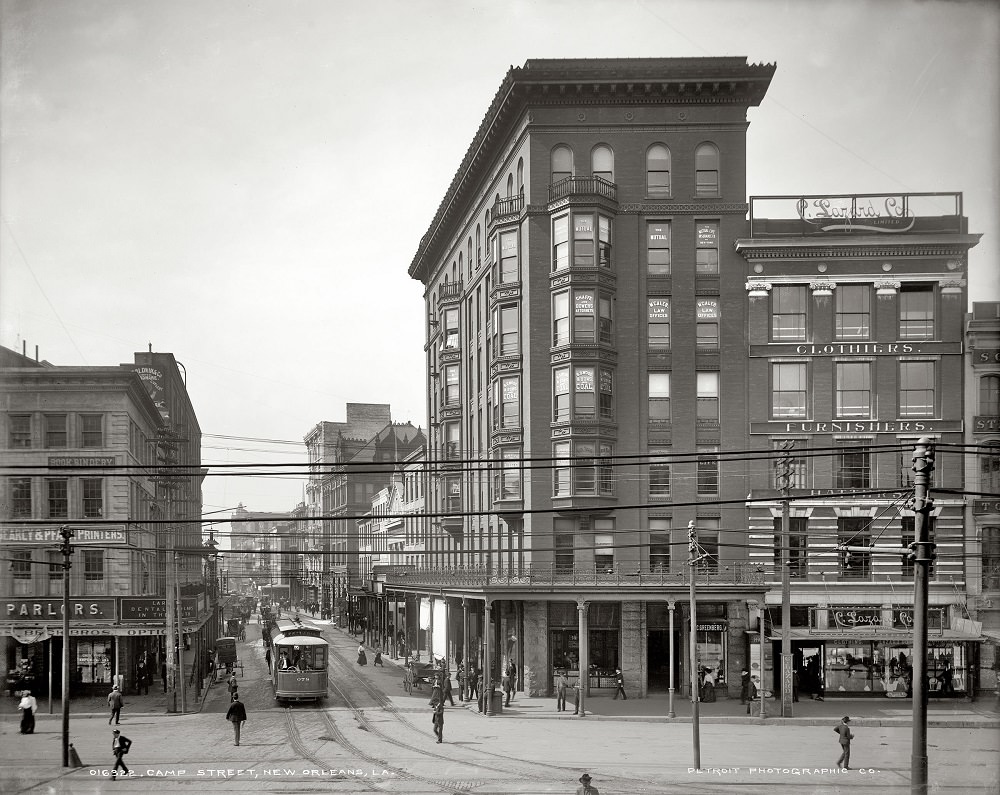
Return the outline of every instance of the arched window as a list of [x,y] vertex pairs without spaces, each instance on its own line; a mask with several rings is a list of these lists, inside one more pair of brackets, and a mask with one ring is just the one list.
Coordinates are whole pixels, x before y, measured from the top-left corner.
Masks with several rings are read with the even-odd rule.
[[473,273],[473,255],[472,238],[470,235],[467,242],[467,258],[470,280]]
[[695,167],[696,195],[703,196],[719,196],[719,149],[712,143],[703,143],[696,148],[695,155]]
[[978,414],[985,416],[1000,416],[1000,375],[985,375],[980,379],[979,388],[979,409]]
[[593,176],[602,178],[610,182],[614,182],[614,157],[613,152],[610,147],[602,144],[595,147],[592,153],[592,172]]
[[458,272],[460,276],[464,270],[463,263],[463,256],[461,251],[458,256]]
[[514,179],[512,174],[509,174],[507,181],[507,198],[513,197],[514,183]]
[[482,263],[481,231],[481,227],[477,224],[475,235],[476,244],[476,267],[479,268]]
[[646,165],[647,195],[653,197],[661,197],[670,196],[671,192],[670,167],[670,153],[668,148],[661,144],[655,144],[648,149],[646,157]]
[[1000,441],[990,441],[985,443],[979,455],[980,471],[980,490],[984,492],[996,493],[1000,492]]
[[562,180],[573,176],[574,172],[573,155],[572,150],[565,146],[560,145],[553,149],[551,155],[551,183],[554,184]]
[[519,158],[517,169],[517,177],[518,195],[524,197],[524,165],[523,158]]

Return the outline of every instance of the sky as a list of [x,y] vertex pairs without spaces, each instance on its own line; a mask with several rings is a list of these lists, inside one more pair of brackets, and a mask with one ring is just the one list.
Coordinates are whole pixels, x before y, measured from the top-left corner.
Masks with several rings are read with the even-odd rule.
[[[203,430],[203,463],[304,462],[303,436],[319,421],[344,421],[348,402],[391,403],[393,421],[425,425],[422,285],[407,276],[408,267],[504,75],[530,58],[739,56],[778,67],[761,107],[749,109],[748,195],[962,191],[970,231],[984,236],[969,258],[970,300],[1000,300],[1000,133],[1000,3],[812,0],[506,0],[478,3],[437,0],[213,0],[0,0],[0,344],[61,365],[115,365],[148,348],[172,352],[187,370],[188,389]],[[204,487],[204,513],[226,517],[240,502],[253,511],[288,511],[305,498],[302,479],[208,477]]]

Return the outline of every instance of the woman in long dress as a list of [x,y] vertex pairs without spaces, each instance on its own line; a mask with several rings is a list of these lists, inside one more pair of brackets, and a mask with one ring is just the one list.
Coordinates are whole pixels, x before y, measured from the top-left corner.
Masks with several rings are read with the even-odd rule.
[[363,644],[359,644],[358,650],[357,665],[363,666],[367,664],[367,659],[365,651]]

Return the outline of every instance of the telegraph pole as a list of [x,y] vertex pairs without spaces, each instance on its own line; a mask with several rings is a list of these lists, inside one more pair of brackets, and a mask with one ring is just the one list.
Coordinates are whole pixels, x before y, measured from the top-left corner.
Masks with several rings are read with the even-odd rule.
[[782,443],[781,451],[779,479],[782,494],[781,535],[781,549],[780,553],[782,604],[781,703],[781,713],[783,717],[792,717],[794,688],[794,676],[790,629],[791,617],[790,594],[790,546],[789,542],[790,508],[789,503],[791,479],[791,457],[790,452],[794,445],[794,441],[789,440]]
[[63,539],[61,550],[63,555],[62,630],[63,639],[62,650],[62,677],[61,688],[62,696],[61,700],[62,714],[62,753],[63,767],[70,767],[69,740],[69,693],[70,689],[69,622],[70,613],[69,604],[69,574],[71,566],[71,556],[73,551],[70,540],[74,535],[73,529],[68,526],[62,526],[59,533]]
[[700,744],[698,668],[697,663],[697,618],[696,595],[696,566],[701,557],[698,553],[699,548],[697,530],[695,522],[689,520],[688,527],[689,553],[689,610],[690,614],[689,657],[691,687],[692,719],[693,758],[695,770],[700,769]]
[[933,508],[933,500],[928,496],[930,476],[934,469],[935,454],[932,439],[922,436],[917,442],[913,453],[915,530],[914,601],[914,628],[912,678],[912,739],[911,762],[911,792],[915,795],[926,795],[928,788],[927,727],[927,684],[926,676],[928,640],[927,635],[928,591],[929,566],[933,556],[934,543],[929,540],[928,516]]

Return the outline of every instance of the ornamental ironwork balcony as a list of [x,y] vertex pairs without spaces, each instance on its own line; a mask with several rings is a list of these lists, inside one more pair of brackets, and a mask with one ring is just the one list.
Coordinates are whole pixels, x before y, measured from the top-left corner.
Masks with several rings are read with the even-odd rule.
[[617,203],[617,188],[616,184],[600,176],[570,176],[549,185],[549,203],[570,196],[591,195],[601,197]]
[[505,216],[518,215],[524,207],[524,195],[519,195],[503,198],[497,198],[495,201],[491,211],[491,218],[494,222]]
[[[375,573],[384,577],[387,586],[416,586],[501,587],[522,588],[526,586],[586,586],[615,588],[640,588],[687,587],[690,581],[690,567],[684,565],[668,570],[644,571],[631,564],[617,564],[610,566],[580,566],[536,565],[517,567],[460,566],[454,567],[431,567],[391,566],[377,567]],[[696,568],[696,576],[698,585],[720,585],[765,586],[769,578],[763,564],[742,561]]]

